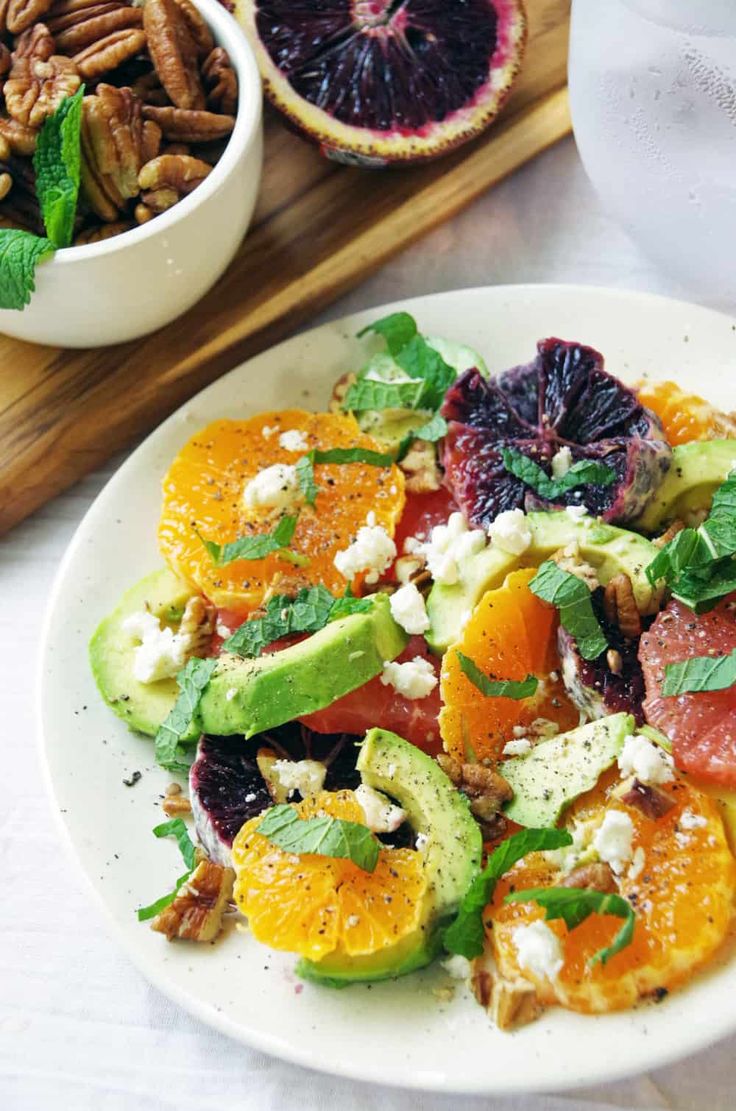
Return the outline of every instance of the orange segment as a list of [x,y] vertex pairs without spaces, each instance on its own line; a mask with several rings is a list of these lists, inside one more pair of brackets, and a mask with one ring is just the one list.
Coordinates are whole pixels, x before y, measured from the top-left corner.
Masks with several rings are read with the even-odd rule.
[[629,899],[637,913],[633,941],[603,965],[588,963],[599,949],[610,944],[623,923],[622,919],[594,914],[570,932],[560,919],[546,923],[563,942],[564,966],[552,982],[518,966],[514,928],[544,917],[544,910],[534,903],[503,904],[508,891],[559,883],[562,874],[542,853],[530,854],[499,883],[493,900],[491,936],[498,965],[505,976],[521,974],[535,982],[541,1000],[588,1013],[625,1009],[654,990],[674,988],[709,959],[725,939],[731,923],[736,882],[736,865],[728,846],[716,802],[688,785],[679,782],[659,788],[671,795],[676,805],[657,821],[649,818],[615,798],[607,798],[601,785],[578,802],[570,815],[596,828],[610,808],[627,812],[634,826],[633,848],[644,850],[643,865],[638,875],[624,873],[619,882],[619,893]]
[[220,544],[251,534],[269,532],[275,523],[262,509],[247,508],[242,500],[245,486],[261,470],[277,463],[294,465],[304,452],[287,450],[279,444],[280,433],[291,430],[303,432],[307,450],[341,447],[360,447],[375,451],[380,449],[372,438],[360,432],[353,416],[287,410],[262,413],[248,421],[217,420],[190,439],[174,460],[163,482],[163,506],[159,529],[159,544],[162,555],[173,569],[220,607],[244,615],[258,607],[269,588],[290,593],[303,586],[320,583],[340,595],[348,584],[332,563],[336,553],[350,544],[372,510],[377,522],[392,535],[404,506],[404,478],[398,467],[383,468],[361,463],[316,465],[314,471],[319,490],[314,510],[302,505],[291,548],[310,557],[308,566],[299,569],[272,554],[262,560],[239,561],[217,568],[196,534]]
[[640,401],[657,415],[661,421],[668,441],[673,445],[721,437],[727,438],[736,436],[736,420],[718,410],[702,397],[684,391],[673,381],[642,382],[637,389]]
[[[528,724],[540,716],[558,722],[562,731],[578,724],[579,715],[565,695],[560,680],[549,677],[558,663],[555,645],[556,615],[554,608],[537,598],[527,587],[537,570],[531,568],[512,572],[501,587],[485,593],[466,625],[461,640],[450,648],[444,657],[441,680],[441,696],[444,704],[439,720],[445,750],[459,760],[499,758],[504,744],[513,736],[513,726]],[[470,658],[485,674],[498,679],[523,680],[529,673],[544,679],[533,697],[522,700],[484,696],[462,671],[457,651]]]
[[[368,955],[394,944],[418,927],[427,885],[421,855],[414,850],[381,848],[376,869],[368,874],[350,861],[309,854],[299,856],[282,851],[256,832],[260,816],[245,823],[233,843],[233,860],[236,871],[235,898],[256,939],[274,948],[294,952],[316,962],[334,951],[351,956]],[[334,793],[323,792],[315,798],[299,803],[295,808],[303,819],[323,814],[365,824],[364,814],[352,791],[345,790]]]

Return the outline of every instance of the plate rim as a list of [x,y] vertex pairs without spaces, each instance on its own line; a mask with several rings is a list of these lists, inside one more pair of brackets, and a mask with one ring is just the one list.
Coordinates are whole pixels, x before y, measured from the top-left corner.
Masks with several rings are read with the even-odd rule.
[[[46,665],[55,610],[69,568],[73,565],[85,527],[112,483],[124,480],[152,439],[181,419],[189,407],[228,378],[240,374],[253,362],[326,329],[353,328],[355,320],[371,314],[423,308],[435,300],[491,292],[497,296],[523,297],[556,293],[635,303],[653,303],[698,314],[700,319],[729,323],[736,332],[736,316],[693,302],[644,291],[567,282],[563,283],[519,283],[465,287],[408,297],[365,307],[299,331],[237,364],[192,395],[149,432],[106,481],[85,512],[61,557],[45,607],[36,661],[36,742],[43,782],[54,821],[66,853],[123,951],[146,980],[194,1018],[241,1044],[284,1061],[326,1075],[405,1090],[464,1095],[507,1095],[570,1091],[594,1085],[608,1084],[682,1061],[736,1033],[736,1015],[715,1034],[692,1024],[686,1048],[676,1043],[653,1052],[653,1060],[636,1068],[613,1060],[605,1070],[550,1083],[543,1078],[522,1083],[465,1082],[459,1077],[449,1083],[419,1078],[416,1070],[383,1079],[365,1068],[351,1066],[336,1055],[328,1064],[309,1050],[290,1043],[282,1043],[269,1034],[228,1017],[167,976],[165,962],[152,960],[127,937],[123,926],[83,864],[75,846],[71,828],[64,819],[46,752],[49,740],[45,721],[49,679]],[[591,1022],[600,1016],[586,1016]]]

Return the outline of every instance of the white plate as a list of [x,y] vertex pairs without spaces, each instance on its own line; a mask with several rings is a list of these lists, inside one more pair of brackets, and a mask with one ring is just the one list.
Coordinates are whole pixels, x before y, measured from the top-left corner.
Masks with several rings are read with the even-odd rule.
[[[334,991],[300,983],[292,973],[293,958],[271,952],[235,931],[215,947],[171,944],[136,921],[134,909],[167,891],[181,866],[174,843],[155,841],[150,831],[162,815],[157,803],[169,776],[153,764],[151,742],[133,735],[103,706],[87,667],[87,642],[98,620],[109,611],[125,587],[159,564],[155,541],[160,479],[172,457],[197,427],[219,416],[246,416],[265,408],[323,406],[336,376],[361,362],[361,347],[354,337],[358,328],[393,308],[408,308],[423,329],[475,346],[495,372],[532,358],[537,338],[555,335],[588,343],[604,352],[609,370],[631,381],[643,374],[673,377],[728,409],[736,407],[732,375],[736,359],[736,325],[729,318],[701,308],[650,296],[570,286],[516,286],[451,292],[365,312],[294,338],[230,372],[168,420],[122,466],[87,513],[62,563],[50,605],[41,660],[42,743],[55,805],[75,853],[132,959],[158,988],[207,1023],[249,1045],[300,1064],[351,1077],[402,1086],[460,1092],[495,1092],[548,1090],[605,1081],[670,1062],[736,1030],[736,963],[711,972],[659,1005],[595,1019],[552,1009],[538,1022],[511,1035],[495,1031],[484,1012],[460,989],[450,1003],[438,1001],[431,988],[449,981],[439,969],[391,983]],[[142,770],[142,780],[130,789],[121,781],[134,770]]]

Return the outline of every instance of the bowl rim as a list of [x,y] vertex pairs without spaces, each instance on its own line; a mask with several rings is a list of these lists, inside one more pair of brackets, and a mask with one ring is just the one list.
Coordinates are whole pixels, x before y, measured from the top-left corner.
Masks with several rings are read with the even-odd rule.
[[146,223],[99,242],[59,249],[47,263],[45,268],[71,265],[132,248],[146,240],[164,234],[204,203],[221,188],[226,179],[237,167],[241,153],[251,145],[260,124],[262,112],[262,91],[260,75],[254,54],[245,33],[233,16],[216,0],[192,0],[213,32],[217,45],[223,46],[230,58],[238,78],[238,101],[235,125],[222,156],[206,179],[186,197],[161,214]]

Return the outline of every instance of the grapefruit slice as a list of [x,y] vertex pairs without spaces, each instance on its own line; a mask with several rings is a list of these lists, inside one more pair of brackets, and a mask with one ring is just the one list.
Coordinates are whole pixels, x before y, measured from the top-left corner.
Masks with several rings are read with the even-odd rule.
[[439,0],[333,0],[329,3],[294,4],[292,0],[236,0],[235,13],[253,42],[267,97],[303,135],[315,142],[326,157],[339,162],[370,167],[416,162],[434,158],[472,139],[492,122],[509,92],[522,60],[526,37],[526,22],[521,0],[463,0],[462,4]]
[[665,732],[672,740],[675,763],[680,769],[699,776],[705,782],[736,788],[736,687],[718,691],[688,693],[664,698],[661,691],[666,665],[698,656],[727,654],[736,648],[736,595],[730,595],[709,612],[698,615],[677,600],[672,600],[641,639],[639,654],[645,681],[644,711],[648,722]]
[[504,904],[504,897],[512,890],[558,885],[564,878],[543,852],[529,855],[498,884],[493,900],[491,939],[501,973],[512,978],[520,974],[534,981],[540,1001],[587,1013],[625,1009],[647,995],[669,990],[686,979],[715,953],[729,932],[736,889],[736,864],[730,851],[716,802],[681,781],[658,787],[669,795],[674,806],[656,821],[606,793],[602,784],[573,805],[571,817],[596,829],[608,810],[624,810],[634,826],[632,844],[635,864],[618,879],[618,893],[630,901],[636,913],[633,941],[603,964],[589,962],[600,949],[610,945],[621,926],[621,919],[594,914],[570,931],[559,919],[546,923],[562,941],[563,966],[553,980],[520,968],[514,933],[516,928],[544,918],[544,911],[534,902]]

